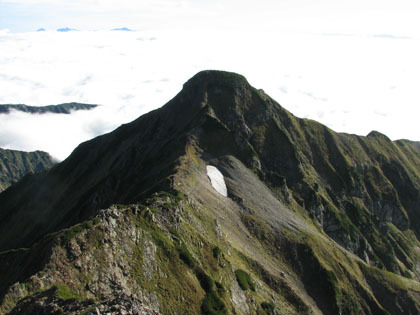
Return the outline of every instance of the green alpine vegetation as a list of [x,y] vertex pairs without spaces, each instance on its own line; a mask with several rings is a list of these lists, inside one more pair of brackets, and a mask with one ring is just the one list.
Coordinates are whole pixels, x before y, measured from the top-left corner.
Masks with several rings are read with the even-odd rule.
[[242,289],[242,290],[246,290],[250,289],[253,291],[255,291],[255,286],[249,274],[243,270],[239,269],[235,271],[236,278],[238,282],[238,283]]
[[13,150],[9,150],[0,148],[0,192],[4,190],[12,184],[16,182],[29,173],[34,173],[46,170],[52,167],[55,163],[49,154],[41,151],[27,152]]
[[[109,313],[180,314],[420,314],[420,218],[420,143],[404,140],[392,141],[376,130],[365,136],[337,133],[314,121],[296,117],[263,92],[250,86],[242,75],[219,71],[202,71],[186,82],[179,94],[161,108],[144,115],[110,133],[81,144],[67,159],[45,172],[29,175],[0,194],[0,313],[23,314],[45,313],[86,314]],[[217,167],[227,188],[227,197],[218,192],[216,183],[210,181],[207,165]]]

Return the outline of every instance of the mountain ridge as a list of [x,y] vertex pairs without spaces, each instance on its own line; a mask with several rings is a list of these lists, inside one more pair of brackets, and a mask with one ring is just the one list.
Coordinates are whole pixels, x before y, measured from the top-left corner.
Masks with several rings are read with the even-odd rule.
[[19,180],[27,174],[46,170],[52,167],[55,163],[52,158],[48,153],[41,151],[26,152],[22,151],[4,149],[0,148],[0,192]]
[[[284,313],[355,314],[419,313],[420,291],[418,264],[420,222],[416,219],[420,197],[420,151],[415,142],[400,140],[393,142],[375,131],[366,137],[337,133],[316,122],[295,117],[262,91],[251,87],[243,76],[222,71],[202,71],[186,82],[181,92],[165,105],[111,132],[79,145],[69,157],[47,173],[27,176],[17,184],[0,194],[0,228],[4,233],[0,246],[0,267],[5,273],[12,260],[23,270],[3,277],[0,291],[9,309],[33,291],[64,284],[84,302],[88,298],[110,301],[124,293],[144,292],[143,301],[155,310],[166,313],[184,312],[258,314]],[[217,167],[225,177],[229,197],[223,197],[212,188],[205,171],[208,164]],[[66,307],[59,293],[53,291],[54,307]],[[139,259],[131,249],[139,250],[143,255]],[[102,266],[96,274],[94,264]],[[94,279],[85,278],[94,271]],[[37,262],[36,267],[30,266],[30,261]],[[64,264],[67,268],[55,273]],[[42,302],[43,296],[33,298]]]
[[56,105],[36,106],[30,106],[22,104],[0,104],[0,114],[9,114],[11,110],[12,110],[34,114],[56,113],[57,114],[69,114],[73,111],[82,110],[90,110],[98,106],[98,105],[85,104],[73,102],[69,103],[65,103]]

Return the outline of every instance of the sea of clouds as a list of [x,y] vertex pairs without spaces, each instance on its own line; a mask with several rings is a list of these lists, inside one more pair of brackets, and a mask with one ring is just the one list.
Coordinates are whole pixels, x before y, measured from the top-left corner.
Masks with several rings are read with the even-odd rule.
[[184,82],[200,70],[215,69],[238,72],[244,75],[253,86],[262,89],[295,115],[316,120],[337,131],[365,135],[372,130],[378,130],[393,139],[404,138],[420,141],[420,129],[416,128],[418,123],[420,99],[417,87],[420,74],[420,39],[396,34],[333,34],[288,32],[210,31],[85,31],[60,32],[54,31],[19,33],[0,30],[0,104],[23,104],[39,106],[72,102],[77,102],[102,105],[91,111],[78,111],[68,115],[51,114],[33,115],[17,112],[0,116],[0,147],[27,151],[44,150],[60,160],[66,158],[78,144],[133,120],[142,114],[163,105],[180,91]]

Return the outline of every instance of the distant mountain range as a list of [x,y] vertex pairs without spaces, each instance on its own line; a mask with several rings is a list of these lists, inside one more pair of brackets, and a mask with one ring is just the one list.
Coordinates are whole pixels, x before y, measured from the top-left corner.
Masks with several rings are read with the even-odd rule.
[[36,173],[48,169],[54,165],[55,163],[49,154],[42,151],[26,152],[13,150],[9,150],[0,148],[0,192],[19,180],[28,173]]
[[131,32],[132,30],[126,27],[121,27],[123,28],[115,28],[111,30],[113,31],[126,31]]
[[67,28],[69,27],[63,27],[65,28],[60,28],[56,30],[59,32],[66,32],[77,31],[77,29]]
[[[64,28],[59,28],[55,30],[58,32],[67,32],[78,31],[78,29],[75,29],[67,27],[62,27]],[[129,28],[125,27],[121,27],[119,28],[114,28],[110,30],[113,31],[123,31],[132,32],[133,30]],[[47,30],[44,28],[39,28],[35,31],[39,32],[43,32]]]
[[0,104],[0,114],[5,114],[10,113],[11,110],[14,110],[28,113],[37,114],[51,113],[62,114],[70,114],[71,111],[84,110],[91,110],[99,105],[86,104],[71,102],[73,103],[66,103],[57,105],[37,106],[30,106],[22,104]]

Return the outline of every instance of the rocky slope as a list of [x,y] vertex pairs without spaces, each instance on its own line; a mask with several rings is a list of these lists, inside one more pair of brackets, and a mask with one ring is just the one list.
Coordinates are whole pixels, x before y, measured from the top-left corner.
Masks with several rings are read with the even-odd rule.
[[12,184],[16,182],[28,173],[34,173],[46,170],[52,167],[55,163],[49,154],[41,151],[29,152],[1,149],[0,147],[0,192],[4,190]]
[[[190,79],[179,94],[165,106],[119,128],[111,133],[81,144],[70,157],[46,173],[28,176],[0,195],[0,251],[0,293],[3,311],[15,314],[80,313],[93,314],[97,312],[155,314],[276,314],[420,314],[419,253],[420,148],[416,142],[393,141],[376,131],[365,137],[337,133],[316,122],[295,117],[263,92],[255,89],[240,75],[215,71],[203,71]],[[218,193],[210,183],[206,170],[207,165],[216,166],[223,174],[228,192],[227,198]]]
[[57,105],[37,106],[30,106],[22,104],[0,104],[0,114],[8,114],[12,110],[29,113],[34,114],[54,113],[59,114],[70,114],[71,111],[82,110],[90,110],[98,106],[96,105],[85,104],[72,102],[73,103],[66,103]]

